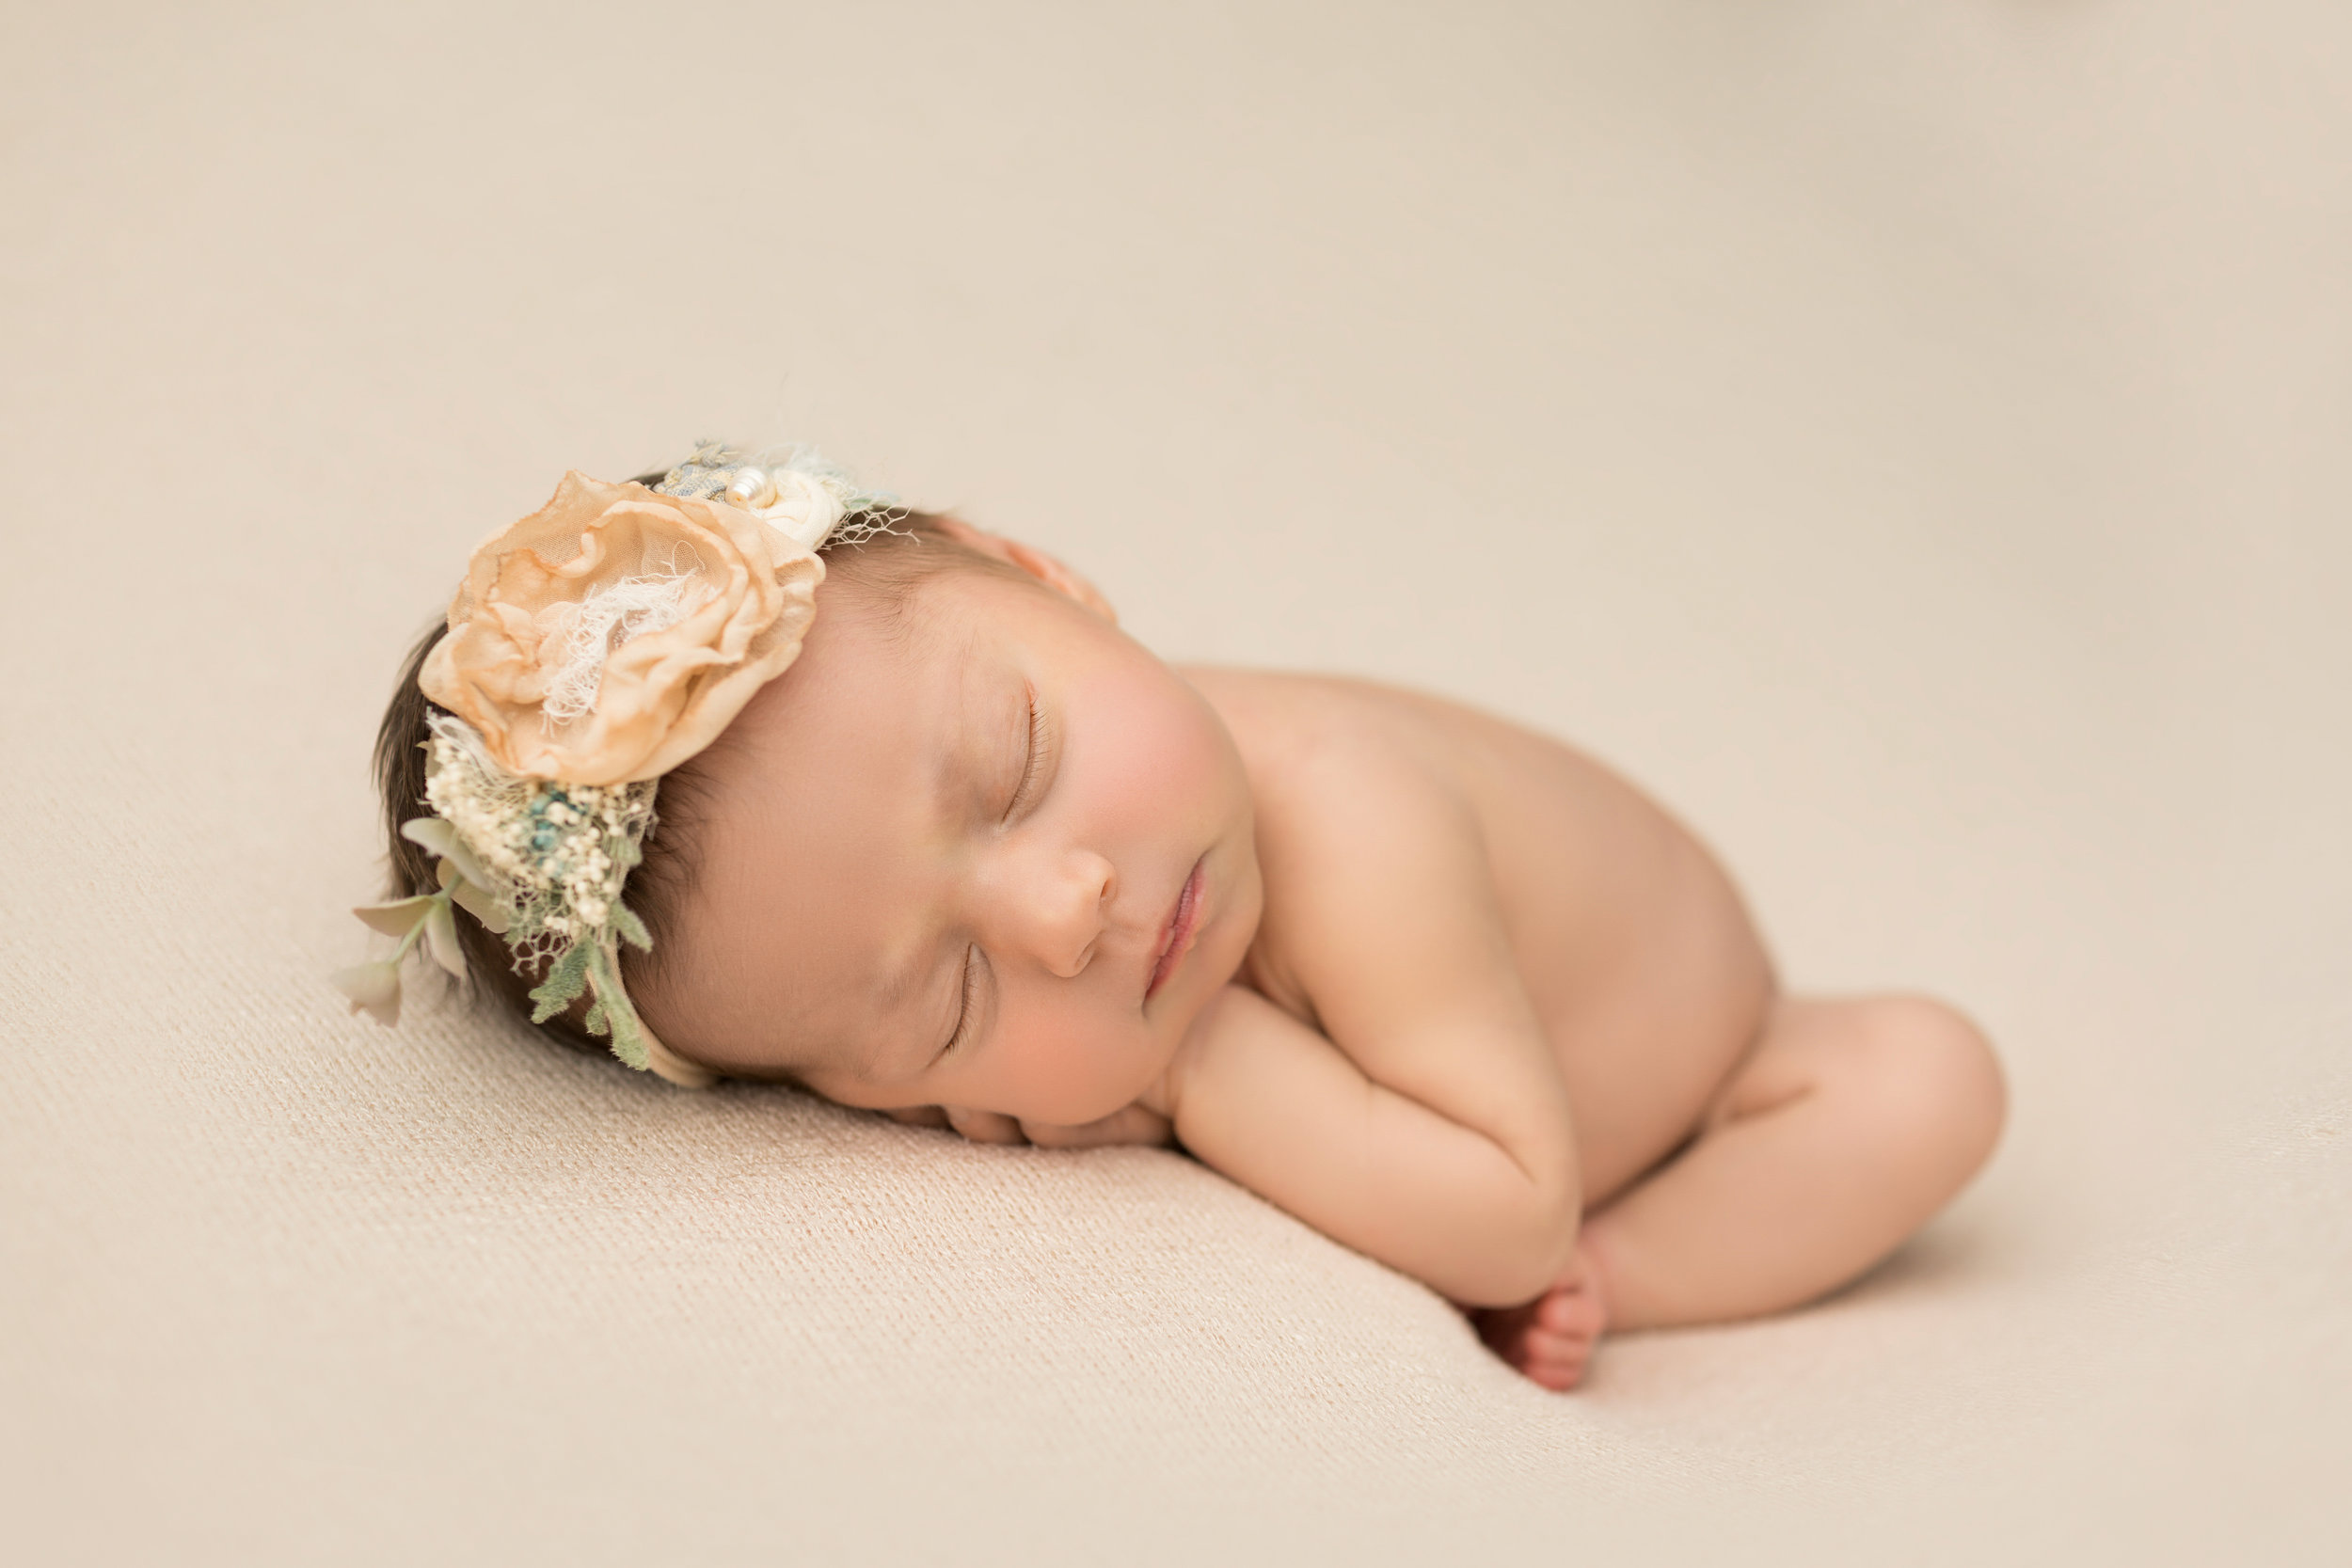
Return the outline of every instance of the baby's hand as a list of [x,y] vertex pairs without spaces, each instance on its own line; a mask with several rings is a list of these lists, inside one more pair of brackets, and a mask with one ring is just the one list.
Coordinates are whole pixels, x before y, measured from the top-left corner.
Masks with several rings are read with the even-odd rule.
[[1016,1119],[997,1113],[967,1110],[957,1107],[922,1107],[886,1112],[895,1119],[911,1124],[951,1127],[969,1141],[995,1144],[1032,1144],[1040,1147],[1071,1148],[1122,1145],[1170,1146],[1174,1142],[1171,1124],[1167,1118],[1139,1105],[1131,1105],[1105,1117],[1080,1126],[1067,1127]]

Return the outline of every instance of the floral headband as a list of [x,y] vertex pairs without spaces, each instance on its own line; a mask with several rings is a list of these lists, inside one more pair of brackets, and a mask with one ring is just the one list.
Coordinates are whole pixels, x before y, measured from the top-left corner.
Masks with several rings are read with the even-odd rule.
[[365,925],[400,942],[390,958],[341,970],[332,978],[357,1011],[397,1024],[402,964],[420,944],[453,975],[466,974],[453,911],[459,907],[505,938],[518,963],[546,963],[532,1018],[540,1023],[590,994],[585,1029],[609,1038],[622,1062],[687,1086],[707,1086],[716,1075],[666,1051],[639,1018],[619,979],[619,944],[650,950],[649,935],[620,895],[651,827],[659,778],[711,744],[759,688],[795,661],[813,618],[827,541],[887,532],[901,515],[804,449],[779,449],[750,458],[707,442],[650,488],[567,473],[548,503],[479,545],[417,683],[430,703],[425,815],[404,823],[401,835],[437,856],[437,891],[354,910]]

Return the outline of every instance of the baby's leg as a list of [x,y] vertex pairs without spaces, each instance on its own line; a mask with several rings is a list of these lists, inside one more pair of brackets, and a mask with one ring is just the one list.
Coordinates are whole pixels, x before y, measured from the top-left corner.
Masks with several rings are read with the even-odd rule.
[[1610,1328],[1626,1329],[1731,1320],[1793,1307],[1850,1282],[1886,1256],[1949,1199],[1983,1163],[2000,1129],[2005,1097],[1998,1067],[1981,1033],[1953,1009],[1923,997],[1782,998],[1774,1003],[1758,1040],[1718,1094],[1694,1139],[1674,1159],[1584,1221],[1580,1264],[1597,1274]]

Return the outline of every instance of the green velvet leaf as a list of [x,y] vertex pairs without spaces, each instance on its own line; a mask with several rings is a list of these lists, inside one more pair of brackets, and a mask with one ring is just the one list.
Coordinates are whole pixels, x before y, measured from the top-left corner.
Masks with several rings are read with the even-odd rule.
[[433,958],[445,971],[461,979],[467,974],[467,965],[454,924],[451,901],[447,898],[433,899],[425,920],[426,944]]
[[438,902],[436,896],[428,894],[383,903],[356,907],[352,912],[373,930],[397,939],[405,939],[427,915],[430,907]]
[[636,1014],[619,980],[612,952],[600,946],[596,953],[593,969],[600,1006],[604,1007],[614,1054],[628,1066],[644,1071],[650,1066]]
[[625,905],[615,901],[612,907],[612,923],[620,936],[641,951],[650,951],[652,945],[649,934],[639,917]]
[[402,836],[453,863],[458,872],[469,880],[485,887],[495,886],[496,880],[485,872],[477,858],[447,820],[437,816],[423,816],[411,819],[401,826]]
[[444,859],[438,864],[449,872],[442,883],[455,902],[493,933],[503,934],[509,929],[512,916],[509,906],[458,874],[452,862]]
[[615,1055],[626,1065],[636,1070],[648,1070],[650,1063],[633,1010],[625,1005],[615,1010],[611,1020],[612,1050]]
[[550,969],[543,982],[529,994],[536,1005],[531,1021],[536,1024],[559,1014],[585,990],[588,967],[594,943],[579,942],[564,951]]
[[401,997],[398,966],[390,962],[373,962],[339,970],[329,978],[347,998],[355,1014],[364,1011],[386,1026],[397,1026]]

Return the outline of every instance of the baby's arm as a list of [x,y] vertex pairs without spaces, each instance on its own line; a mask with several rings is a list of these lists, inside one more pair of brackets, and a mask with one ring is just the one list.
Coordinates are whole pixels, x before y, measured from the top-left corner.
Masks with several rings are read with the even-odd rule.
[[1319,1031],[1250,990],[1231,985],[1202,1014],[1160,1088],[1143,1102],[1171,1117],[1179,1139],[1200,1159],[1338,1240],[1411,1275],[1464,1305],[1512,1305],[1538,1295],[1560,1275],[1573,1251],[1581,1199],[1566,1084],[1517,972],[1478,833],[1467,809],[1439,787],[1410,777],[1351,780],[1268,867],[1269,888],[1281,876],[1285,955],[1325,1027]]

